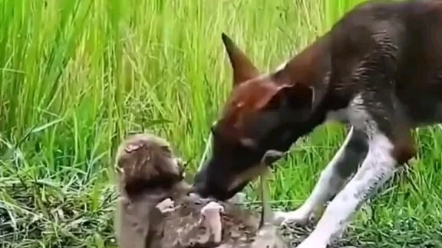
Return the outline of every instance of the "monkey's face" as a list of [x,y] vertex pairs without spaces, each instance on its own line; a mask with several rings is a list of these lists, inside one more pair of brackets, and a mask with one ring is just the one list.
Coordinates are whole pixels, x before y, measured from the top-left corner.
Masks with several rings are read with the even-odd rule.
[[174,155],[169,143],[163,139],[157,136],[145,134],[138,134],[128,137],[121,145],[117,157],[117,165],[121,172],[126,189],[135,191],[139,191],[154,187],[168,187],[177,182],[183,180],[183,161]]

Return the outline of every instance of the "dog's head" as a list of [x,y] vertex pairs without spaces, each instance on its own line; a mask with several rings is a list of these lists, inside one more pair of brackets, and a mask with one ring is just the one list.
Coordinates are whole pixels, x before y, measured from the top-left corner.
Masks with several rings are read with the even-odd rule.
[[[312,129],[307,123],[311,114],[312,103],[314,96],[314,89],[303,79],[310,76],[307,65],[311,62],[311,54],[303,55],[302,59],[289,62],[285,67],[272,74],[261,75],[255,67],[233,42],[230,38],[223,34],[222,39],[233,70],[233,89],[225,104],[220,117],[211,129],[213,135],[212,154],[202,169],[196,174],[194,183],[195,191],[204,197],[210,196],[222,200],[229,199],[236,193],[244,188],[249,182],[257,177],[265,166],[261,163],[266,153],[271,150],[286,152],[297,139]],[[279,158],[278,156],[268,156],[265,164],[269,165]]]
[[174,156],[171,146],[166,140],[157,136],[150,134],[136,134],[126,138],[119,147],[117,152],[116,161],[117,170],[120,184],[122,184],[124,190],[131,194],[137,194],[149,188],[170,187],[176,183],[183,180],[183,166],[181,160]]

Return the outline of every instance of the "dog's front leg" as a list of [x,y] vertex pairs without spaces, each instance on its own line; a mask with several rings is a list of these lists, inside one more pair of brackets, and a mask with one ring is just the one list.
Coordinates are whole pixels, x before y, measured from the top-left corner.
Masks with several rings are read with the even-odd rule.
[[343,144],[331,161],[321,173],[319,179],[310,195],[301,207],[294,211],[285,212],[281,211],[275,213],[275,224],[284,223],[282,224],[290,223],[305,224],[316,208],[320,207],[328,201],[332,197],[336,195],[346,181],[356,170],[358,166],[363,160],[366,157],[368,149],[367,137],[365,133],[352,127],[351,127],[347,136]]
[[328,206],[314,231],[310,235],[307,239],[298,246],[298,248],[324,248],[335,239],[341,237],[351,219],[352,216],[369,197],[376,190],[384,184],[394,173],[398,164],[402,164],[412,157],[415,153],[414,146],[411,142],[409,130],[396,128],[394,131],[401,131],[399,132],[393,132],[387,136],[382,132],[377,130],[368,134],[369,139],[368,143],[369,149],[367,156],[360,168],[355,175],[343,189],[333,200]]

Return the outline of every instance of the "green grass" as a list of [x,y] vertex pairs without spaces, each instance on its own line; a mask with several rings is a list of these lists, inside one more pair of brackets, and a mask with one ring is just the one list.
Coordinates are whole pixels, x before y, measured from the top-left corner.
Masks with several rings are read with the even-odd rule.
[[[216,119],[218,110],[231,89],[231,72],[221,43],[220,32],[226,32],[241,46],[263,72],[270,70],[307,45],[331,26],[333,22],[358,1],[246,0],[191,1],[173,0],[76,0],[68,1],[46,0],[0,0],[0,162],[0,242],[3,247],[111,247],[113,243],[112,226],[112,215],[115,192],[112,183],[111,165],[115,148],[127,133],[150,130],[171,140],[179,152],[196,167],[201,156],[210,124]],[[367,247],[420,247],[425,243],[442,248],[442,202],[441,197],[442,135],[438,127],[421,129],[416,137],[419,143],[420,152],[409,177],[398,179],[396,184],[372,201],[371,208],[365,208],[358,213],[350,231]],[[278,207],[295,208],[307,197],[318,177],[320,171],[331,158],[343,139],[345,132],[341,125],[329,126],[318,129],[283,162],[273,176],[272,195]]]

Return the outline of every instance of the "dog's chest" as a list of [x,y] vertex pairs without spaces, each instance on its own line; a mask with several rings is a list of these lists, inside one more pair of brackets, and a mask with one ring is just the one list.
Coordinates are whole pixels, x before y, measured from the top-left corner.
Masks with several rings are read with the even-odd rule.
[[362,128],[367,126],[367,122],[371,119],[368,114],[367,110],[368,106],[365,104],[363,99],[359,93],[350,101],[347,107],[335,110],[329,111],[327,112],[325,122],[336,121],[343,123],[350,124],[358,128]]

